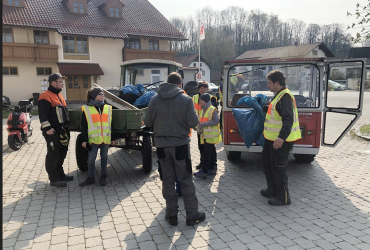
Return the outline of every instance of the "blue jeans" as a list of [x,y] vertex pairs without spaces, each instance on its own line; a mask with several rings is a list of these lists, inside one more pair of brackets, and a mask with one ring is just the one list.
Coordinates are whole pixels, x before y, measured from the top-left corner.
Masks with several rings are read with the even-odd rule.
[[107,158],[109,145],[107,144],[102,144],[98,145],[94,144],[91,144],[91,151],[89,151],[88,156],[88,176],[90,177],[94,177],[95,167],[95,162],[97,155],[99,147],[100,148],[101,164],[101,174],[106,174],[107,172]]

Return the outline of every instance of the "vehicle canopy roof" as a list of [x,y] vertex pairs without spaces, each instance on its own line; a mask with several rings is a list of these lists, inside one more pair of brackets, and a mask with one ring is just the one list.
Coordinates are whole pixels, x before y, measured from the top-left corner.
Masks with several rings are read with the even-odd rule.
[[121,67],[124,66],[128,65],[143,64],[156,64],[173,65],[177,67],[182,68],[182,64],[177,62],[168,60],[154,59],[137,59],[133,60],[129,60],[122,63],[121,62]]
[[238,60],[232,60],[224,61],[223,64],[225,65],[229,64],[233,64],[244,63],[242,64],[249,63],[270,63],[289,62],[300,62],[304,61],[311,62],[321,62],[326,60],[326,57],[320,57],[316,58],[287,58],[279,59],[281,58],[267,59],[252,59],[244,60],[246,59]]

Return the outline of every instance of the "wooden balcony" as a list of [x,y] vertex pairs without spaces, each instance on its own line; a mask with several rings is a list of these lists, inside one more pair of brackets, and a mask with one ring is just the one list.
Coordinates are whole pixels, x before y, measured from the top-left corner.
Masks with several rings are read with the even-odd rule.
[[58,62],[58,45],[43,45],[39,44],[19,43],[3,43],[3,60],[22,61],[50,62]]
[[178,52],[172,51],[165,51],[145,50],[141,50],[129,49],[125,49],[124,52],[124,61],[138,59],[157,59],[174,61],[175,54]]

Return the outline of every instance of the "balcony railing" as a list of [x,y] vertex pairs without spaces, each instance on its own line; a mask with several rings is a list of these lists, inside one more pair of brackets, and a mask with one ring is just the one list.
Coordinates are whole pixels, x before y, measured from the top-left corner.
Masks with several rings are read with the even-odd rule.
[[165,51],[145,50],[141,50],[129,49],[125,49],[124,52],[124,61],[138,59],[157,59],[174,61],[175,54],[178,52],[172,51]]
[[24,61],[50,62],[58,62],[58,45],[43,45],[39,44],[19,43],[3,43],[3,60]]

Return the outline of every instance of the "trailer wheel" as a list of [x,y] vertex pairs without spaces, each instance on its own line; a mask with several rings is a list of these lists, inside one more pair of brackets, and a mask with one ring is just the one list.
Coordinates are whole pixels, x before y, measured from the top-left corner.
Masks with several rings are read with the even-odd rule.
[[316,155],[312,154],[294,154],[295,160],[300,163],[309,163],[313,162]]
[[237,151],[226,151],[227,159],[231,161],[236,161],[240,159],[241,157],[241,152]]
[[84,148],[82,146],[82,136],[80,133],[77,137],[76,142],[76,151],[75,149],[76,155],[76,159],[78,167],[81,171],[87,171],[88,169],[88,151]]
[[146,134],[143,135],[142,149],[143,167],[144,172],[146,173],[150,173],[152,170],[152,145],[151,136]]

